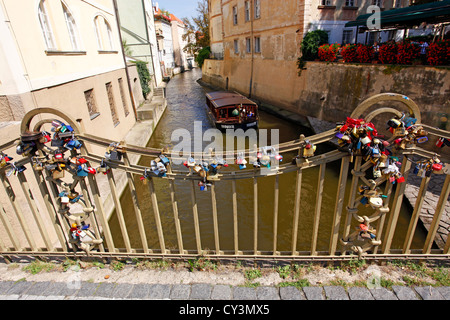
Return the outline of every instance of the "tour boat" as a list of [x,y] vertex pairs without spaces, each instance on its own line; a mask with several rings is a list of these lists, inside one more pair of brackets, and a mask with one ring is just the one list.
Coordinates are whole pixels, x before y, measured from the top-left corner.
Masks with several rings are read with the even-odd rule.
[[250,128],[257,128],[259,119],[258,110],[258,105],[246,97],[236,92],[217,91],[206,93],[206,104],[208,113],[211,119],[215,124],[218,129],[224,131],[228,129],[241,129],[246,130]]

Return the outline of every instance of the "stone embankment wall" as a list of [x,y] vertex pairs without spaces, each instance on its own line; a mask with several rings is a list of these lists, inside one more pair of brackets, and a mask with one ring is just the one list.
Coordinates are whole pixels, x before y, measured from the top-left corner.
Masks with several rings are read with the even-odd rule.
[[[353,64],[314,62],[308,62],[299,76],[295,62],[281,64],[277,64],[276,73],[267,63],[263,69],[256,62],[252,76],[242,74],[242,70],[252,70],[246,66],[239,68],[231,68],[227,60],[206,60],[202,70],[202,80],[212,85],[226,89],[240,92],[256,100],[292,111],[304,116],[311,116],[322,120],[334,122],[343,120],[352,113],[356,106],[366,99],[376,94],[389,92],[402,94],[407,96],[418,104],[421,109],[423,123],[444,129],[450,130],[450,123],[447,119],[450,115],[450,68],[421,66],[391,66],[376,64]],[[243,82],[243,77],[250,80]]]

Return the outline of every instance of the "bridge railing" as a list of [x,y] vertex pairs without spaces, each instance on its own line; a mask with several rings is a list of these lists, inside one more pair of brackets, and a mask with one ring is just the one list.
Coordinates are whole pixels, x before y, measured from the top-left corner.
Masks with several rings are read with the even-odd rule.
[[[163,174],[150,173],[156,168],[131,163],[129,154],[159,158],[162,150],[128,145],[114,145],[115,141],[93,136],[83,132],[72,119],[59,111],[47,108],[30,111],[22,121],[21,136],[1,146],[3,162],[0,171],[1,186],[0,231],[0,254],[5,257],[18,255],[41,256],[90,256],[97,257],[188,258],[200,256],[215,258],[290,260],[344,260],[356,257],[370,259],[428,258],[449,259],[450,239],[446,230],[450,179],[448,161],[437,154],[423,149],[413,139],[396,151],[391,173],[375,175],[374,168],[377,162],[370,156],[338,150],[318,154],[308,153],[307,144],[316,145],[334,140],[340,128],[277,145],[280,154],[294,154],[293,160],[289,159],[271,170],[254,169],[221,171],[216,175],[202,175],[202,168],[177,169],[171,167],[170,158],[160,158]],[[405,104],[411,116],[429,135],[450,140],[450,132],[420,124],[419,108],[407,97],[396,94],[382,94],[364,101],[349,118],[354,119],[364,118],[366,124],[382,113],[391,113],[398,117],[403,114],[394,108],[379,108],[369,113],[370,107],[378,103],[393,100]],[[392,248],[393,239],[397,229],[408,177],[431,159],[443,168],[423,175],[414,206],[406,223],[406,230],[401,236],[402,248]],[[434,212],[421,249],[412,248],[412,242],[416,231],[430,179],[437,173],[444,174],[441,191],[433,208]],[[304,175],[310,170],[318,170],[311,215],[312,221],[308,228],[309,239],[305,240],[300,219],[302,211],[302,188],[305,188]],[[280,178],[287,174],[295,175],[295,183],[289,186],[293,195],[292,223],[280,227],[280,204]],[[331,221],[322,219],[324,189],[330,188],[324,176],[329,163],[340,163]],[[204,235],[199,216],[199,185],[208,188],[210,207],[206,213],[211,219],[213,247],[207,248],[202,240]],[[267,192],[272,194],[273,202],[270,250],[261,250],[259,231],[262,206],[266,205]],[[237,184],[243,180],[250,181],[252,192],[250,209],[239,210]],[[243,250],[239,221],[244,214],[250,222],[250,242]],[[123,204],[117,182],[117,172],[124,172],[131,200]],[[113,232],[105,204],[105,193],[112,198],[118,229]],[[220,222],[219,208],[231,207],[232,227],[225,229]],[[44,136],[37,138],[26,132],[41,132],[50,125],[60,135],[50,142]],[[151,210],[144,209],[136,184],[141,182],[147,185],[146,197],[151,203]],[[186,218],[180,216],[180,207],[190,210],[193,226],[192,234],[186,234]],[[217,199],[217,188],[224,183],[232,184],[228,198]],[[329,245],[318,247],[319,231],[324,224],[328,224],[329,235],[322,236]],[[262,195],[259,186],[262,179],[273,179],[273,187]],[[394,134],[385,141],[395,149],[405,137]],[[189,190],[190,201],[181,203],[178,185],[183,185],[183,190]],[[289,249],[280,250],[279,238],[290,235]],[[99,146],[107,151],[104,155],[91,152],[91,146]],[[193,238],[194,248],[185,249],[186,237]],[[53,114],[52,118],[36,121],[36,115]],[[130,209],[134,213],[132,226],[125,216]],[[230,239],[232,244],[225,249],[221,245],[221,239]],[[170,229],[175,240],[169,244],[165,237]],[[247,158],[260,150],[242,150]],[[162,218],[172,216],[170,225],[163,225]],[[445,239],[444,243],[435,241],[438,233]],[[157,240],[149,242],[149,233],[154,233]],[[170,205],[161,209],[161,203],[168,199]],[[150,218],[154,227],[150,231],[146,223]],[[164,201],[161,198],[160,188],[164,188]],[[234,151],[231,156],[236,157],[242,151]],[[10,153],[17,147],[20,155]],[[186,159],[189,155],[181,154],[179,159]],[[196,154],[196,158],[211,156]]]

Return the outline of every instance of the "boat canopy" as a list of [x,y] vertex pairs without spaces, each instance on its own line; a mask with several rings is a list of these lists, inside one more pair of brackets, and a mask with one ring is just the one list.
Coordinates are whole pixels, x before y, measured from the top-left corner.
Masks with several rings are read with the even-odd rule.
[[208,98],[212,103],[212,105],[216,108],[218,108],[226,106],[232,106],[241,104],[246,105],[257,105],[255,102],[237,93],[225,92],[212,92],[206,94]]

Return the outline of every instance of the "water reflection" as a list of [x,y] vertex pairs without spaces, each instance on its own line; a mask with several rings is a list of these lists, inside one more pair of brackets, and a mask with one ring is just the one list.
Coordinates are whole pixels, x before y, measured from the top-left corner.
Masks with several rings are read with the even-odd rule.
[[[174,146],[171,137],[174,129],[185,129],[193,136],[195,121],[201,121],[203,131],[214,127],[209,120],[205,108],[205,92],[213,90],[201,86],[195,81],[201,77],[201,70],[195,69],[176,76],[168,83],[167,92],[168,106],[148,145],[157,148]],[[319,167],[304,170],[302,182],[297,250],[302,251],[310,251]],[[293,222],[296,172],[279,176],[279,194],[277,251],[287,251],[291,249],[292,226]],[[258,251],[271,251],[273,247],[274,209],[274,189],[275,177],[263,177],[258,179]],[[327,164],[317,246],[317,251],[328,251],[339,177],[340,161]],[[254,208],[252,179],[243,179],[236,182],[238,218],[239,250],[253,250]],[[233,237],[234,233],[231,185],[231,181],[219,181],[216,185],[217,208],[221,251],[234,250]],[[180,220],[185,250],[196,250],[196,244],[191,197],[191,182],[176,180],[175,185]],[[166,248],[171,249],[178,249],[169,185],[168,181],[163,179],[155,179],[155,186]],[[215,249],[211,198],[210,191],[202,191],[196,186],[195,191],[197,200],[202,248]],[[148,241],[149,249],[160,249],[149,191],[136,176],[135,183]],[[300,134],[311,135],[312,131],[261,111],[259,129],[279,129],[280,143],[296,139]],[[129,205],[122,205],[131,243],[134,248],[142,247],[133,208]],[[408,210],[403,207],[392,248],[400,248],[403,242],[402,237],[408,226]],[[124,247],[117,219],[114,213],[110,221],[116,247]],[[411,248],[420,248],[425,238],[423,231],[418,228]],[[121,198],[123,204],[132,203],[128,187]],[[358,214],[372,216],[373,211],[363,207]],[[142,157],[140,165],[149,166],[151,158]],[[295,153],[285,153],[283,161],[289,161],[294,157]],[[329,146],[321,145],[317,152],[329,151]],[[349,178],[347,186],[344,207],[348,202]],[[345,221],[345,207],[344,216],[341,221],[341,232]],[[238,170],[236,165],[227,170]],[[357,225],[354,218],[352,228]]]

